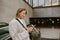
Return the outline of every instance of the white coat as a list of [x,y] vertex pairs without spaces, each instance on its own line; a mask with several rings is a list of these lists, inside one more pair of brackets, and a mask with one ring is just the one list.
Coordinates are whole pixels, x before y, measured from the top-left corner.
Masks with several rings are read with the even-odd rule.
[[[29,33],[25,30],[24,26],[23,28],[22,25],[15,19],[13,19],[9,24],[9,30],[10,36],[11,36],[13,40],[30,40],[29,35]],[[22,22],[22,24],[27,28],[24,20],[22,19],[17,18]]]

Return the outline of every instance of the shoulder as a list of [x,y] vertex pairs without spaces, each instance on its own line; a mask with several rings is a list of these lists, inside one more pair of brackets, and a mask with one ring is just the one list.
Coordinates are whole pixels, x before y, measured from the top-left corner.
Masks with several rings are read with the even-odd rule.
[[16,19],[12,19],[9,23],[9,24],[12,23],[16,23],[18,21]]

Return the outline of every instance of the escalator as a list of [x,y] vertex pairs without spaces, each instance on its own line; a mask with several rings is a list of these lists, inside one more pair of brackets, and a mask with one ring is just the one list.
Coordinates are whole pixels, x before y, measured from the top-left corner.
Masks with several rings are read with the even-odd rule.
[[8,28],[8,23],[2,22],[0,22],[0,40],[6,40],[10,39]]

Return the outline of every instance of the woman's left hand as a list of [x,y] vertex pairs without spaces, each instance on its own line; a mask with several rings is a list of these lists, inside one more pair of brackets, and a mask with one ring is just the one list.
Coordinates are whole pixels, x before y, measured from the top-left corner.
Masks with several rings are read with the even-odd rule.
[[34,31],[33,30],[33,27],[28,27],[27,31],[30,32]]

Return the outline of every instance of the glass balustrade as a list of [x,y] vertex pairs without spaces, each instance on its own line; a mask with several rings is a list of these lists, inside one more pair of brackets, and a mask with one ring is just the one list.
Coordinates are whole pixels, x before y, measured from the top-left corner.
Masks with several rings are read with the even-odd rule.
[[60,0],[26,0],[24,1],[29,2],[27,3],[33,7],[41,7],[52,6],[56,6],[60,5]]

